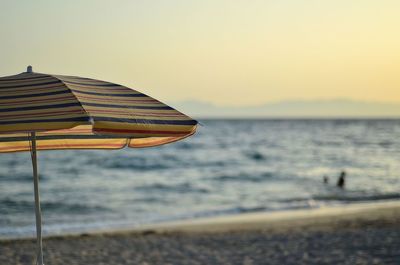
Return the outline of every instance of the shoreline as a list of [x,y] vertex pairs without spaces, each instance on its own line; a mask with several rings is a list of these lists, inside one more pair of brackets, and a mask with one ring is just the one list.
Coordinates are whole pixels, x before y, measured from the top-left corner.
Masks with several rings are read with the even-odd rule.
[[[100,229],[84,232],[49,235],[44,235],[42,239],[81,237],[104,235],[110,236],[124,234],[131,234],[170,233],[207,233],[252,230],[270,230],[279,231],[295,227],[315,227],[332,225],[332,222],[345,222],[355,218],[361,222],[367,222],[375,219],[388,218],[392,215],[400,214],[400,200],[387,200],[375,202],[361,202],[331,206],[321,206],[317,208],[288,210],[265,212],[254,212],[195,218],[149,224],[143,225],[112,229]],[[36,238],[34,237],[8,237],[0,238],[0,242],[32,240]]]
[[[369,221],[382,218],[388,218],[393,215],[400,214],[400,200],[393,200],[389,201],[379,202],[354,203],[345,205],[329,206],[323,206],[318,208],[289,210],[270,212],[264,212],[244,213],[212,217],[200,218],[178,221],[162,223],[154,225],[146,225],[131,231],[140,231],[153,230],[159,232],[226,232],[232,230],[238,231],[245,230],[254,230],[274,228],[286,228],[295,224],[297,226],[311,226],[326,225],[336,221],[347,221],[355,218],[359,221]],[[120,233],[129,232],[129,230],[109,231],[109,233]]]
[[[43,239],[45,264],[59,265],[68,263],[77,265],[98,264],[138,264],[143,265],[166,264],[182,265],[223,264],[229,265],[296,264],[318,265],[325,264],[333,265],[340,264],[348,265],[361,264],[400,264],[400,201],[388,201],[390,202],[363,203],[341,206],[322,207],[317,209],[264,213],[247,213],[236,215],[205,218],[143,226],[139,228],[109,231],[97,231],[96,233],[46,237]],[[33,264],[35,259],[36,239],[18,239],[16,240],[0,240],[0,264]]]

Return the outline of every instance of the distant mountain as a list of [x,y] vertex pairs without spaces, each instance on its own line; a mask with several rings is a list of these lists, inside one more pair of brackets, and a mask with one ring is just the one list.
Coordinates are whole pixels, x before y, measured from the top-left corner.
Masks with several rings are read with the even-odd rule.
[[342,99],[336,99],[334,100],[321,100],[299,101],[286,101],[274,103],[270,103],[256,106],[234,107],[228,106],[217,106],[209,103],[197,101],[187,101],[177,102],[171,105],[183,112],[196,118],[279,118],[288,117],[299,118],[304,117],[325,118],[330,118],[370,117],[387,117],[389,118],[400,117],[400,103],[368,102],[357,101]]

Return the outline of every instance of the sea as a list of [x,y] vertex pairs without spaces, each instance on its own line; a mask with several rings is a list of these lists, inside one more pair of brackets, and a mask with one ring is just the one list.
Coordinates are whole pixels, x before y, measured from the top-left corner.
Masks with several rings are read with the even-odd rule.
[[[202,120],[197,134],[182,141],[163,146],[144,149],[94,150],[39,151],[38,156],[40,179],[40,190],[44,235],[58,235],[139,227],[145,224],[155,224],[161,222],[253,212],[269,212],[300,209],[318,208],[326,206],[400,199],[400,120],[396,119],[234,119],[208,120]],[[31,158],[29,153],[0,154],[0,238],[35,237],[35,215]],[[346,172],[345,188],[339,188],[335,185],[342,170]],[[328,183],[323,182],[324,175],[328,177]]]

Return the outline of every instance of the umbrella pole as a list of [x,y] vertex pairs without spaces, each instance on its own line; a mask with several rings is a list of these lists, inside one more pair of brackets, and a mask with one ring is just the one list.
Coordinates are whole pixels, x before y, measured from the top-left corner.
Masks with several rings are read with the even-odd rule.
[[43,265],[42,239],[41,215],[40,201],[39,190],[39,183],[38,172],[37,163],[36,140],[36,133],[32,131],[31,136],[31,151],[33,170],[34,186],[35,208],[36,221],[37,243],[37,257],[36,264],[39,265]]

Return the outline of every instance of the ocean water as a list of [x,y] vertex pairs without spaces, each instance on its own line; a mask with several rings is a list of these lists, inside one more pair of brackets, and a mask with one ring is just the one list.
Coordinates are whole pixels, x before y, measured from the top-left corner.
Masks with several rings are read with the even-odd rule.
[[[111,151],[95,150],[41,151],[38,155],[44,234],[59,234],[132,227],[171,220],[249,212],[277,211],[290,209],[313,208],[328,205],[400,199],[400,120],[203,120],[198,134],[183,141],[160,147],[144,149],[127,149]],[[0,154],[0,237],[35,237],[32,170],[29,153]],[[340,189],[335,186],[340,170],[347,172],[346,189]],[[329,184],[324,184],[322,180],[324,175],[329,175]]]

